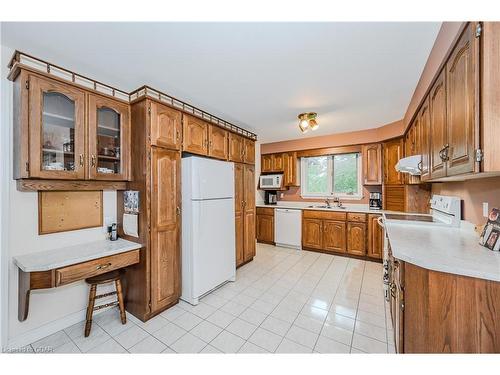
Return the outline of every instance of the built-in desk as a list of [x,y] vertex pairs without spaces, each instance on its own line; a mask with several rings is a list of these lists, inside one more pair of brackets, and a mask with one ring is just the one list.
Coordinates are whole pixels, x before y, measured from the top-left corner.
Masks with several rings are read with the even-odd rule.
[[139,262],[139,250],[143,245],[122,239],[115,241],[105,240],[60,248],[14,257],[13,260],[19,269],[18,316],[19,321],[25,321],[28,315],[30,290],[52,288],[64,285],[135,264]]

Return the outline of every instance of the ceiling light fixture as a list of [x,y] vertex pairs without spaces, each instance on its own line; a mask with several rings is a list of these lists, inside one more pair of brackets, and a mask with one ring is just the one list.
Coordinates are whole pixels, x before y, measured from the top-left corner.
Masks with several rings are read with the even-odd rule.
[[310,129],[314,131],[315,130],[319,127],[319,125],[316,120],[317,114],[318,113],[312,112],[308,112],[306,113],[302,113],[298,115],[299,123],[299,128],[303,134],[307,132]]

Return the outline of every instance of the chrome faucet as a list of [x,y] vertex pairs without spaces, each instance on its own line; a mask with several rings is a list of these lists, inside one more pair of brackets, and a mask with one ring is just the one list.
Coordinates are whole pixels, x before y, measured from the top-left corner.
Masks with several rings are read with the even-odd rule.
[[326,205],[326,208],[331,208],[330,199],[328,198],[327,197],[325,201]]
[[333,197],[333,201],[336,207],[342,207],[342,204],[339,197]]

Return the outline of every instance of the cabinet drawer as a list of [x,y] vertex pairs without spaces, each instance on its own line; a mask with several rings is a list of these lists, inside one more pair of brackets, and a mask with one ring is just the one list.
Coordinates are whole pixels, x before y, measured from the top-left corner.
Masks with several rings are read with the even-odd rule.
[[67,284],[90,277],[91,277],[128,266],[139,262],[139,250],[135,250],[124,253],[118,254],[89,261],[57,269],[55,272],[56,276],[56,286],[59,286]]
[[303,217],[308,218],[312,218],[329,220],[338,221],[345,221],[346,219],[346,213],[344,212],[331,212],[315,210],[304,210],[303,213]]
[[366,214],[354,213],[348,213],[347,216],[348,221],[353,222],[365,222],[367,221]]
[[256,207],[256,214],[259,215],[269,215],[274,216],[274,208],[260,207]]

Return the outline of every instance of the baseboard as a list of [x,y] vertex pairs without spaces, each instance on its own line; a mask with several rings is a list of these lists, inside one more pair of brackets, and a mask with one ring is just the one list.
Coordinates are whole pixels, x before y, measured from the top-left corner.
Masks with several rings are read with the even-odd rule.
[[[7,349],[12,348],[21,348],[43,338],[69,327],[86,319],[86,308],[81,310],[57,319],[51,322],[17,336],[13,339],[9,339],[7,345]],[[101,309],[103,310],[94,312],[94,316],[96,316],[108,309]],[[127,314],[127,318],[131,315]]]

